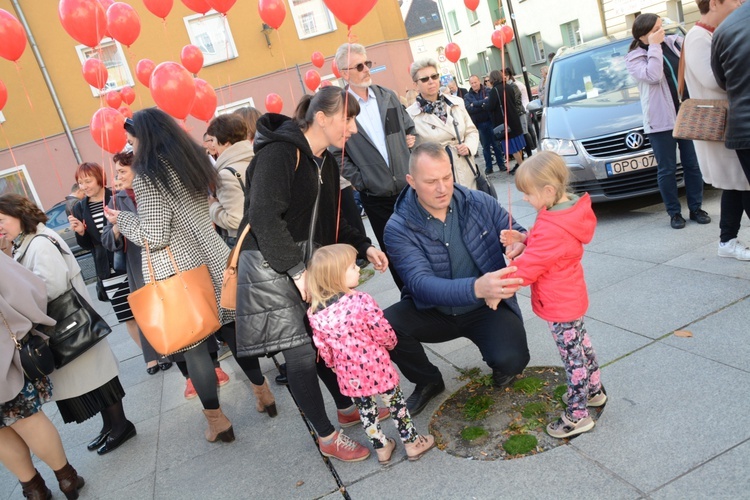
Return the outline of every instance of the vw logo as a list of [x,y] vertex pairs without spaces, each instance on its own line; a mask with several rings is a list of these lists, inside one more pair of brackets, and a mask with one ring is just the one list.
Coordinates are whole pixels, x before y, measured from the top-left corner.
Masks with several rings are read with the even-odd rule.
[[643,135],[637,132],[631,132],[626,136],[625,141],[625,145],[631,150],[636,150],[642,147],[644,143],[644,139]]

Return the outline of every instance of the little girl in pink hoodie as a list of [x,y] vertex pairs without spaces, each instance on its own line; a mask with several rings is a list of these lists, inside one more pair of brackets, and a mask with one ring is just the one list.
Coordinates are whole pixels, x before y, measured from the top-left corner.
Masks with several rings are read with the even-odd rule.
[[377,453],[379,464],[389,464],[396,442],[382,433],[377,417],[378,411],[375,396],[379,395],[395,420],[409,460],[417,460],[435,445],[433,435],[419,436],[414,427],[399,385],[399,376],[390,361],[389,350],[394,348],[397,341],[395,333],[372,297],[365,293],[351,290],[359,284],[359,268],[356,264],[356,251],[351,245],[336,244],[318,248],[307,267],[307,285],[311,303],[308,315],[313,332],[313,341],[326,365],[335,370],[341,393],[351,397],[358,408],[365,431]]

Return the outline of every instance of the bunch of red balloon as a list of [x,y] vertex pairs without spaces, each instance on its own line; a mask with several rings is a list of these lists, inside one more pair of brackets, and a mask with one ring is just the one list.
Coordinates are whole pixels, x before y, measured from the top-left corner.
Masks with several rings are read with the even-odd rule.
[[491,40],[494,46],[498,48],[502,49],[504,45],[512,41],[514,37],[514,33],[512,28],[508,25],[503,25],[498,29],[494,31],[491,36]]

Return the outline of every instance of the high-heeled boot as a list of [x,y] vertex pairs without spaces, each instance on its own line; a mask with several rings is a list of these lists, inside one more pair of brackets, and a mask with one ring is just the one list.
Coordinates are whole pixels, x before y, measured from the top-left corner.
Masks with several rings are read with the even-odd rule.
[[22,486],[22,492],[24,497],[31,500],[48,500],[52,498],[52,493],[47,487],[45,481],[37,470],[35,475],[29,482],[19,482]]
[[264,383],[260,385],[251,384],[254,395],[256,398],[256,407],[258,412],[267,412],[270,418],[277,416],[277,410],[274,397],[269,387],[267,379],[264,378]]
[[79,496],[79,490],[85,485],[85,481],[83,477],[78,475],[77,471],[67,462],[64,467],[54,472],[59,484],[59,488],[64,494],[68,500],[76,500]]
[[216,409],[204,409],[203,411],[208,423],[208,427],[205,432],[206,441],[213,442],[219,440],[228,443],[234,441],[235,437],[232,425],[228,418],[223,413],[220,408]]

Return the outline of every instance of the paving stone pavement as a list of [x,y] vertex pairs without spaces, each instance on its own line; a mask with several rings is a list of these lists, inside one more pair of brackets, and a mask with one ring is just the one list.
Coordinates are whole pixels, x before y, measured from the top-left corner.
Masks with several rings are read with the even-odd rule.
[[[352,499],[391,498],[620,498],[625,499],[750,498],[750,340],[750,264],[717,257],[719,191],[706,190],[704,207],[714,220],[704,227],[689,221],[684,230],[672,230],[658,196],[594,206],[600,224],[583,260],[592,304],[587,314],[588,330],[603,367],[601,376],[611,398],[596,429],[546,453],[515,460],[490,462],[467,461],[434,449],[415,464],[406,461],[400,444],[393,465],[380,468],[375,458],[354,464],[332,463]],[[233,422],[238,441],[231,444],[210,444],[203,437],[204,421],[198,400],[183,399],[184,382],[177,368],[150,377],[138,350],[120,324],[108,338],[120,362],[127,416],[137,425],[138,436],[104,458],[85,450],[85,443],[98,432],[100,421],[94,418],[80,425],[63,424],[53,403],[44,408],[59,429],[71,462],[87,479],[81,499],[244,498],[341,498],[336,482],[322,460],[286,389],[272,384],[280,414],[275,419],[256,412],[249,384],[232,357],[221,363],[233,380],[220,390],[222,407]],[[431,359],[440,367],[448,389],[415,418],[417,428],[425,432],[431,413],[459,386],[458,369],[477,366],[489,373],[476,348],[464,339],[427,347]],[[527,288],[518,293],[527,330],[532,366],[561,364],[545,324],[532,313]],[[492,174],[502,205],[511,204],[514,215],[523,226],[532,225],[535,215],[504,174]],[[361,287],[385,307],[398,300],[398,293],[388,273],[377,275]],[[3,468],[0,472],[0,499],[21,499],[21,489],[11,474]],[[52,472],[40,462],[38,468],[59,499]],[[364,431],[355,425],[345,433],[365,443]],[[270,379],[275,375],[274,363],[264,358],[261,365]],[[691,330],[693,338],[678,338],[670,333],[677,329]],[[97,304],[112,325],[115,321],[110,308]],[[391,438],[397,436],[394,426],[384,421],[384,429]],[[328,414],[335,421],[335,406],[327,395]],[[746,219],[739,237],[750,243]],[[403,379],[404,393],[409,394],[414,387]]]

